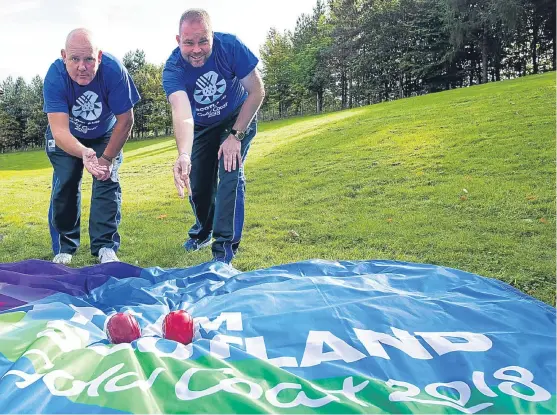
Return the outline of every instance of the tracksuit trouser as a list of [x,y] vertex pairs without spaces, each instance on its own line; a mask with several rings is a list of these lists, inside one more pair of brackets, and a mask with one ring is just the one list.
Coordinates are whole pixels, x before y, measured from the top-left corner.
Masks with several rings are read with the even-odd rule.
[[[46,153],[54,169],[48,219],[54,255],[61,253],[74,254],[80,244],[81,194],[81,185],[84,167],[82,159],[71,155],[56,146],[50,128],[46,130]],[[118,228],[121,218],[121,206],[122,194],[118,176],[118,171],[123,159],[123,155],[121,151],[114,161],[113,170],[110,178],[105,181],[100,181],[93,177],[89,223],[89,231],[91,250],[92,255],[97,256],[101,247],[113,248],[116,252],[120,245],[120,236],[118,232]],[[78,139],[82,144],[96,151],[97,157],[101,156],[109,141],[112,131],[96,139]]]
[[[228,119],[216,125],[205,127],[196,125],[191,158],[192,166],[190,177],[192,192],[190,200],[195,218],[195,223],[189,231],[189,237],[202,242],[211,236],[215,239],[211,247],[214,259],[229,263],[235,255],[240,243],[244,221],[245,183],[244,167],[228,172],[224,168],[224,158],[218,159],[219,146],[227,139],[229,131],[238,117],[236,113]],[[242,164],[244,163],[252,140],[255,136],[257,131],[257,122],[255,118],[246,130],[246,135],[241,143],[241,150]]]

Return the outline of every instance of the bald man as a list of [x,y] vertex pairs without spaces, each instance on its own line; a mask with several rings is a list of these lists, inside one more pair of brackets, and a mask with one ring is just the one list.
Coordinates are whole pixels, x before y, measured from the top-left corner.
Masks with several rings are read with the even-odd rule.
[[121,189],[118,176],[118,170],[123,158],[122,150],[133,125],[133,107],[139,100],[139,94],[125,67],[113,56],[100,50],[90,31],[80,28],[69,32],[61,56],[50,67],[44,81],[44,111],[48,117],[48,127],[46,133],[46,151],[54,170],[50,205],[48,218],[55,263],[69,264],[80,243],[81,180],[84,166],[93,178],[89,225],[89,231],[92,255],[97,256],[101,263],[118,261],[116,253],[120,245],[118,229],[121,213]]

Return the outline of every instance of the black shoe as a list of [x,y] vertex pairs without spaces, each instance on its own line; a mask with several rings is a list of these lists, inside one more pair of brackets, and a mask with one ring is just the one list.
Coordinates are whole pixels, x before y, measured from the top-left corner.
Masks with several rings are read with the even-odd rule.
[[199,250],[210,245],[211,243],[212,238],[210,235],[208,238],[202,241],[198,239],[192,238],[188,239],[183,245],[184,249],[188,252],[194,252]]

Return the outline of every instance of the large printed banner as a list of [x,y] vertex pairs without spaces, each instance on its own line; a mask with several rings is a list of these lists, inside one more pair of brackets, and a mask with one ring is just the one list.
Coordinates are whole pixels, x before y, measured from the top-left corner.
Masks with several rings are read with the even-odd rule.
[[[456,413],[556,413],[556,310],[500,282],[464,272],[436,266],[387,261],[334,262],[313,260],[242,273],[223,265],[209,263],[186,269],[137,268],[120,262],[76,269],[36,260],[0,265],[0,413]],[[143,336],[130,344],[109,345],[104,329],[108,317],[121,310],[134,314],[142,329]],[[193,343],[187,346],[162,338],[161,327],[165,314],[183,308],[194,317],[196,331]]]

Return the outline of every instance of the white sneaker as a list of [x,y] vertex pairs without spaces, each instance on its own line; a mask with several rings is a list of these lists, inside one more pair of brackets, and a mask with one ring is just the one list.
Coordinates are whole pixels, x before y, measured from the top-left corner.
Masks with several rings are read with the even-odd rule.
[[59,253],[54,257],[52,261],[53,263],[62,264],[68,264],[70,263],[72,259],[72,255],[67,253]]
[[114,250],[110,248],[109,248],[104,247],[99,250],[99,254],[98,256],[101,264],[102,263],[115,262],[119,262],[119,260]]

